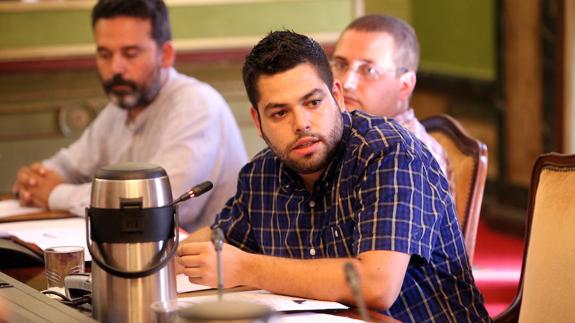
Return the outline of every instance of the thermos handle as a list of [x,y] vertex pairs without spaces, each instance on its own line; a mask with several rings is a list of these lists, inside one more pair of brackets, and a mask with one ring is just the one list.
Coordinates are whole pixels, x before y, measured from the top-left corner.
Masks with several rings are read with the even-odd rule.
[[[166,257],[157,264],[139,271],[134,271],[126,272],[119,268],[106,264],[105,262],[98,258],[93,248],[90,237],[90,209],[86,208],[86,237],[87,247],[92,257],[92,259],[96,264],[107,272],[118,277],[134,279],[135,278],[141,278],[152,274],[158,271],[168,263],[172,258],[175,255],[179,241],[179,216],[178,207],[176,204],[173,215],[175,226],[175,239],[171,249]],[[165,240],[160,253],[164,253],[167,246],[170,240]],[[101,252],[103,250],[99,248]]]

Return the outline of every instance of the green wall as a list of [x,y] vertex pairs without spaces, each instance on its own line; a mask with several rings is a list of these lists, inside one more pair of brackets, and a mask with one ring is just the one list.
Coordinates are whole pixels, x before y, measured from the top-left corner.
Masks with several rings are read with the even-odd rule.
[[[287,28],[302,33],[312,34],[317,33],[337,33],[353,19],[353,0],[271,0],[269,1],[251,1],[209,4],[178,2],[169,6],[174,39],[179,40],[248,36],[261,37],[271,30]],[[0,50],[28,48],[43,46],[92,44],[92,37],[90,23],[90,14],[91,6],[86,5],[82,8],[68,8],[60,2],[46,3],[34,10],[34,4],[8,5],[0,3]]]
[[366,13],[383,13],[399,17],[412,24],[418,35],[421,47],[421,59],[420,70],[429,73],[475,79],[493,82],[496,78],[496,5],[495,0],[470,1],[448,0],[366,0]]
[[0,49],[20,47],[44,46],[58,44],[71,44],[91,41],[92,38],[89,23],[89,12],[85,10],[56,10],[52,11],[0,12]]

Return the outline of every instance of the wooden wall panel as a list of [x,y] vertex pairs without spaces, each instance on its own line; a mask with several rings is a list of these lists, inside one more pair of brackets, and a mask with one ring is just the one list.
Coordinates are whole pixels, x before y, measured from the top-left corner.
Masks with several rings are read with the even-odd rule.
[[531,170],[538,155],[543,152],[542,84],[540,37],[540,1],[503,0],[503,26],[504,50],[503,57],[504,65],[505,128],[504,132],[506,148],[506,160],[507,178],[511,184],[528,187],[530,180]]

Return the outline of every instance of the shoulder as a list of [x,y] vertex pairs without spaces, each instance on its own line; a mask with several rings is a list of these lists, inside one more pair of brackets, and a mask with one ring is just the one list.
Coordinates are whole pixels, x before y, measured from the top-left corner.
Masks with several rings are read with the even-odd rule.
[[157,104],[161,105],[163,113],[167,114],[165,117],[181,118],[182,114],[190,122],[199,122],[196,120],[204,120],[209,123],[214,122],[219,122],[230,123],[233,118],[230,107],[219,92],[210,85],[194,78],[177,72],[173,69],[168,81],[163,87],[157,100]]
[[169,101],[175,101],[175,103],[183,103],[190,108],[200,105],[211,109],[228,108],[227,104],[222,96],[214,87],[209,84],[187,75],[181,74],[174,70],[171,70],[169,80],[161,91],[161,94],[163,98]]
[[[370,164],[381,165],[397,170],[402,169],[408,169],[412,172],[416,172],[422,174],[437,174],[442,173],[441,167],[437,162],[433,155],[425,145],[410,132],[393,119],[381,117],[376,117],[357,111],[350,114],[351,118],[349,136],[345,145],[347,153],[346,160],[355,159],[359,161],[354,165],[366,165]],[[433,176],[434,183],[436,176]]]
[[259,152],[243,167],[241,171],[241,175],[245,173],[262,173],[265,171],[275,171],[279,169],[281,163],[277,157],[270,148],[265,148]]
[[252,183],[261,183],[263,179],[267,180],[276,178],[275,174],[279,174],[281,163],[275,154],[269,148],[265,148],[254,156],[249,162],[244,165],[240,171],[239,177],[241,182],[245,184]]
[[347,145],[351,148],[364,150],[371,153],[382,153],[386,154],[394,151],[410,153],[414,152],[418,145],[411,134],[404,128],[392,119],[384,117],[377,117],[358,111],[353,111],[351,114],[350,134]]

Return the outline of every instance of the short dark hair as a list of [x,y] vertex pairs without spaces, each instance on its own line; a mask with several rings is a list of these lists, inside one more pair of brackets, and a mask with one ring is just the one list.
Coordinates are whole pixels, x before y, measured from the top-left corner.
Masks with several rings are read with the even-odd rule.
[[393,59],[397,67],[405,67],[416,72],[419,64],[420,50],[418,40],[414,29],[406,22],[398,18],[390,16],[373,14],[360,17],[349,24],[344,31],[353,30],[367,32],[384,32],[388,33],[393,37],[396,47]]
[[97,4],[93,8],[91,17],[92,21],[92,28],[94,28],[98,20],[123,16],[145,19],[150,19],[152,27],[151,37],[155,40],[158,46],[162,46],[166,41],[172,40],[171,30],[167,8],[165,4],[162,0],[99,0]]
[[257,87],[257,81],[261,75],[272,75],[284,72],[293,68],[303,63],[309,63],[315,68],[319,76],[331,91],[333,84],[333,76],[328,58],[320,44],[308,37],[288,30],[271,32],[256,45],[246,57],[242,71],[244,83],[248,97],[253,107],[257,109],[257,104],[259,100],[259,95]]

